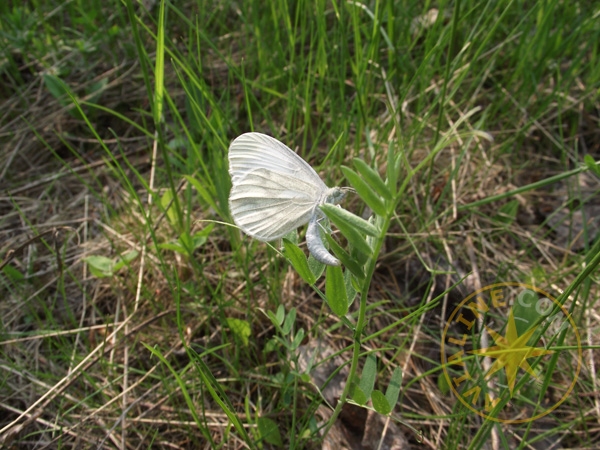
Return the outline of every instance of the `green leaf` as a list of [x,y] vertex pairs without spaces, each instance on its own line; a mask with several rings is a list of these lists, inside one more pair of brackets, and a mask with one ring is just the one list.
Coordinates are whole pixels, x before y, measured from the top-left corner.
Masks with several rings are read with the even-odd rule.
[[509,225],[515,221],[518,210],[519,204],[518,200],[512,200],[507,203],[503,205],[499,208],[498,213],[494,216],[493,220],[498,223]]
[[280,304],[277,310],[276,315],[276,322],[278,326],[281,326],[285,318],[285,307],[281,304]]
[[591,155],[587,154],[584,157],[584,161],[589,170],[593,172],[598,176],[600,176],[600,168],[599,166]]
[[98,82],[94,83],[86,89],[86,98],[89,103],[98,103],[99,100],[105,88],[108,83],[108,78],[101,78]]
[[442,394],[447,395],[449,394],[451,389],[450,386],[447,376],[444,374],[440,374],[437,381],[437,385],[440,390]]
[[60,102],[61,106],[66,106],[71,103],[69,98],[70,90],[66,83],[61,79],[54,75],[48,74],[44,74],[43,77],[45,86],[54,98]]
[[382,392],[378,390],[374,390],[371,395],[371,399],[373,404],[374,409],[379,413],[383,415],[387,415],[393,410],[387,399]]
[[188,175],[184,176],[184,177],[198,192],[204,201],[214,210],[221,214],[221,210],[213,200],[217,196],[208,192],[208,191],[200,181],[193,177]]
[[257,422],[259,434],[264,441],[270,444],[280,447],[283,445],[281,436],[279,426],[276,422],[271,419],[263,417],[259,417]]
[[[45,85],[52,96],[56,98],[61,106],[66,107],[73,105],[74,103],[73,97],[75,97],[68,85],[63,80],[56,76],[49,74],[44,74],[43,76]],[[84,119],[82,114],[79,109],[69,108],[68,112],[72,116],[78,119]]]
[[295,308],[291,308],[288,314],[285,319],[282,329],[282,331],[283,335],[287,335],[290,333],[295,322],[296,316],[296,310]]
[[364,280],[365,277],[363,269],[361,264],[353,258],[335,241],[333,237],[329,235],[325,235],[326,238],[331,248],[335,254],[340,260],[345,267],[360,280]]
[[396,152],[396,144],[391,141],[387,151],[386,183],[394,192],[397,188],[397,185],[399,173],[400,166],[397,162],[402,154],[402,150]]
[[312,285],[316,282],[316,278],[310,268],[304,253],[300,248],[287,239],[283,238],[284,250],[284,254],[296,271],[307,284]]
[[161,204],[162,208],[166,211],[166,215],[170,223],[175,226],[178,224],[178,217],[173,204],[173,194],[171,189],[167,189],[161,198]]
[[171,242],[159,244],[157,248],[162,249],[173,251],[184,255],[187,255],[187,250],[178,242],[180,241],[174,241],[176,242]]
[[92,255],[82,259],[88,264],[88,265],[92,274],[98,278],[103,278],[112,276],[114,273],[114,263],[113,259],[104,256],[98,255]]
[[187,254],[187,255],[191,255],[193,252],[192,240],[192,236],[185,230],[184,232],[180,234],[177,241],[185,250]]
[[312,255],[313,254],[309,254],[308,261],[308,265],[315,278],[315,279],[319,279],[325,271],[326,265],[316,260]]
[[265,353],[269,353],[275,351],[278,347],[278,343],[279,341],[274,338],[271,338],[273,339],[268,340],[263,349],[263,350]]
[[193,235],[192,239],[193,251],[204,245],[207,241],[210,233],[214,227],[215,223],[212,223],[207,226]]
[[380,232],[374,225],[350,212],[342,208],[340,208],[330,204],[325,204],[320,207],[341,231],[340,223],[344,223],[372,237],[378,237]]
[[[555,305],[550,299],[544,297],[540,297],[537,292],[529,289],[521,289],[512,307],[512,313],[515,320],[516,330],[519,336],[524,334],[542,318],[550,315]],[[539,337],[535,332],[527,344],[534,345],[534,340],[537,341]],[[492,295],[495,293],[492,290]]]
[[376,357],[373,353],[367,354],[367,356],[359,384],[360,388],[367,398],[370,398],[374,386],[377,373],[377,361]]
[[[364,266],[368,260],[370,256],[369,254],[366,254],[358,250],[354,244],[353,246],[353,242],[349,241],[348,244],[350,247],[350,251],[351,257],[357,261],[361,266]],[[367,242],[367,246],[368,244],[370,249],[371,248],[369,244]]]
[[383,216],[386,214],[386,208],[384,203],[377,193],[355,172],[348,167],[342,166],[342,171],[351,184],[366,204],[378,215]]
[[284,234],[283,239],[286,239],[296,245],[298,245],[299,241],[298,235],[298,231],[296,230],[292,230],[285,235]]
[[[313,255],[309,253],[308,261],[308,265],[316,280],[318,280],[323,274],[325,270],[326,265],[316,260]],[[323,220],[321,223],[322,226],[329,230],[330,230],[329,225],[329,221]],[[323,235],[327,236],[327,233],[323,233]]]
[[118,257],[114,260],[114,265],[112,271],[116,272],[124,266],[127,265],[136,258],[139,254],[140,253],[136,250],[131,250]]
[[390,409],[394,407],[398,400],[401,389],[402,381],[402,371],[400,367],[396,367],[394,370],[387,389],[385,396],[390,407]]
[[351,390],[351,397],[354,401],[360,405],[365,405],[369,398],[368,398],[357,384],[353,383]]
[[337,316],[342,317],[346,315],[348,311],[348,301],[342,269],[338,266],[327,266],[326,277],[326,290],[325,292],[328,305]]
[[353,303],[355,299],[357,292],[353,284],[353,279],[355,278],[349,269],[344,272],[344,278],[346,291],[348,302],[349,308]]
[[233,318],[226,318],[228,326],[235,335],[242,341],[244,346],[248,346],[249,341],[248,337],[251,335],[251,330],[250,325],[247,321],[239,319]]
[[25,278],[24,274],[21,272],[16,268],[11,265],[5,265],[2,270],[5,276],[6,275],[13,282],[23,281]]
[[295,350],[299,347],[303,340],[305,336],[305,330],[301,328],[296,334],[290,347],[291,350]]
[[[371,248],[365,239],[355,227],[351,224],[342,220],[332,219],[336,225],[352,246],[355,249],[367,256],[371,256],[372,252]],[[330,214],[331,211],[340,210],[342,209],[329,205],[323,205],[322,208],[326,214]]]
[[363,160],[358,158],[354,158],[353,162],[356,169],[360,174],[363,178],[363,179],[367,181],[371,188],[375,190],[380,196],[387,200],[392,200],[392,195],[390,191],[383,180],[381,179],[380,175]]

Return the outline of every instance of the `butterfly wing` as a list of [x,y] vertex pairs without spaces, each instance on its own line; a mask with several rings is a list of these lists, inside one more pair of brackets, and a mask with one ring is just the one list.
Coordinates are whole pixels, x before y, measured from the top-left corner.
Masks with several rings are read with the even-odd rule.
[[229,170],[232,180],[232,188],[229,200],[230,211],[235,223],[247,234],[262,241],[270,241],[281,237],[309,221],[314,214],[318,204],[330,191],[313,169],[300,157],[285,145],[273,138],[259,133],[246,133],[234,140],[229,149]]
[[279,141],[269,136],[260,133],[250,132],[241,135],[232,142],[229,149],[229,171],[234,187],[238,180],[246,174],[257,169],[266,169],[272,172],[297,178],[301,178],[311,183],[319,186],[323,190],[327,189],[325,185],[313,168],[288,147]]
[[295,178],[265,169],[256,169],[239,178],[233,185],[229,200],[230,211],[235,222],[244,232],[252,237],[262,241],[270,241],[281,237],[309,221],[314,216],[317,205],[316,201],[322,194],[320,187],[299,178]]

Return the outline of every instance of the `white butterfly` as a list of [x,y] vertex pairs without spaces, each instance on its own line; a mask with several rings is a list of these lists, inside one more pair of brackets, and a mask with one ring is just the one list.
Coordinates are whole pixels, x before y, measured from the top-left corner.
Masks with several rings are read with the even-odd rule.
[[327,251],[320,237],[318,220],[324,217],[318,207],[325,203],[337,204],[345,197],[345,188],[328,188],[309,164],[284,144],[269,136],[251,131],[240,136],[233,141],[229,149],[229,171],[232,181],[232,187],[229,199],[229,207],[235,224],[250,236],[261,241],[270,241],[280,238],[302,225],[309,223],[306,237],[308,249],[316,260],[329,265],[340,265],[340,262]]

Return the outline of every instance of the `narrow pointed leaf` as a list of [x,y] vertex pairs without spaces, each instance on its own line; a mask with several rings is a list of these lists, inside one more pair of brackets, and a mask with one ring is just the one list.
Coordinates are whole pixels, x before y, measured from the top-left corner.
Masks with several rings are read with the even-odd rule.
[[[522,290],[519,294],[519,301],[515,301],[512,307],[512,313],[515,320],[515,326],[518,336],[522,336],[544,316],[551,312],[553,304],[548,300],[547,306],[551,306],[549,310],[543,307],[541,309],[539,302],[534,308],[533,305],[538,302],[538,298],[535,292],[528,290]],[[534,339],[539,339],[535,332],[528,342],[528,345],[534,345]]]
[[62,106],[66,106],[68,104],[67,100],[69,95],[71,91],[67,85],[63,80],[56,76],[49,74],[43,74],[43,80],[45,85],[49,92],[60,102]]
[[385,396],[392,410],[396,404],[398,400],[401,388],[402,382],[402,371],[400,367],[396,367],[394,370],[387,389]]
[[348,299],[348,306],[350,307],[353,303],[356,297],[358,291],[354,288],[353,280],[355,280],[355,276],[347,269],[344,273],[344,277],[347,297]]
[[337,266],[327,266],[326,273],[326,290],[325,292],[328,304],[333,312],[340,317],[344,317],[348,311],[348,302],[344,279],[341,267]]
[[378,390],[374,390],[371,395],[371,398],[374,409],[379,413],[383,415],[388,415],[392,410],[392,408],[388,401],[382,392]]
[[282,334],[286,336],[290,333],[295,322],[296,316],[296,310],[295,308],[291,308],[288,314],[285,319],[282,329]]
[[343,222],[364,233],[375,238],[379,236],[379,230],[373,225],[365,220],[346,210],[330,204],[325,204],[320,207],[341,231],[339,223]]
[[[346,237],[353,251],[352,254],[354,255],[358,252],[359,254],[364,255],[362,265],[372,255],[372,249],[360,232],[350,224],[340,219],[336,224],[336,225],[344,236]],[[354,259],[359,261],[362,260],[355,256]],[[333,209],[338,209],[340,208],[333,207]],[[323,205],[327,207],[332,205]],[[331,209],[327,208],[327,212]]]
[[295,350],[299,347],[303,340],[305,335],[304,329],[302,327],[296,334],[290,347],[291,350]]
[[310,285],[313,285],[316,281],[316,277],[310,269],[304,252],[297,246],[285,238],[283,239],[284,249],[284,253],[286,257],[290,262],[294,268],[302,278],[306,282]]
[[326,238],[332,250],[346,268],[360,280],[364,280],[365,276],[361,264],[359,263],[346,252],[330,235],[326,235]]
[[398,174],[400,170],[402,163],[402,156],[403,155],[399,154],[395,157],[394,164],[394,170],[396,174]]
[[275,327],[276,326],[280,326],[280,324],[279,324],[275,314],[271,311],[270,310],[266,312],[269,318]]
[[385,205],[381,198],[358,174],[351,169],[344,166],[341,167],[344,174],[359,195],[372,210],[377,214],[383,216],[386,214],[386,210]]
[[397,186],[398,178],[398,173],[396,165],[396,159],[395,157],[396,153],[400,156],[400,152],[394,152],[396,146],[392,144],[388,148],[387,161],[386,174],[387,180],[386,178],[387,186],[391,186],[391,189],[395,191],[399,187]]
[[325,271],[326,265],[316,260],[312,255],[313,254],[309,254],[308,261],[308,265],[315,278],[317,280],[322,276]]
[[171,189],[167,189],[164,193],[160,200],[162,208],[166,211],[166,215],[168,219],[170,224],[177,225],[178,219],[177,213],[174,208],[173,201],[173,194]]
[[516,219],[517,214],[519,207],[519,200],[513,200],[503,205],[499,208],[497,214],[491,219],[495,222],[499,224],[511,225]]
[[277,310],[276,317],[275,315],[277,325],[280,326],[281,326],[285,318],[285,307],[281,304],[280,304]]
[[[349,240],[350,251],[351,257],[355,259],[360,265],[364,266],[368,260],[370,256],[370,254],[366,254],[362,252],[358,251],[358,250],[354,244]],[[369,244],[367,242],[367,246],[368,244],[370,249],[371,248]]]
[[359,385],[363,393],[366,395],[367,399],[371,397],[371,393],[373,390],[377,373],[377,361],[376,356],[371,352],[367,357],[365,363]]
[[214,195],[209,192],[200,181],[193,177],[186,174],[184,177],[198,192],[204,201],[213,209],[221,214],[221,209],[217,205],[213,199]]
[[381,178],[379,174],[364,161],[356,157],[353,161],[355,168],[371,187],[373,189],[381,196],[387,200],[392,200],[392,195],[385,183]]

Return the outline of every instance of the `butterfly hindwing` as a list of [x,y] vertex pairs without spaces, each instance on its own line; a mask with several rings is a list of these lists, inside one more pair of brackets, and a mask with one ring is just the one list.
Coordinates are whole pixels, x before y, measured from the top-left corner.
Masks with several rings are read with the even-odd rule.
[[314,214],[318,199],[324,194],[321,188],[302,179],[280,174],[267,169],[257,169],[247,173],[233,184],[229,200],[230,210],[235,223],[247,234],[262,241],[270,241],[281,237],[309,221]]

